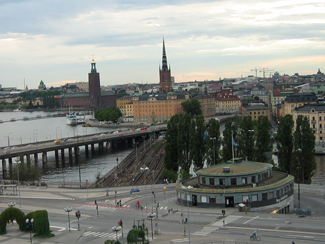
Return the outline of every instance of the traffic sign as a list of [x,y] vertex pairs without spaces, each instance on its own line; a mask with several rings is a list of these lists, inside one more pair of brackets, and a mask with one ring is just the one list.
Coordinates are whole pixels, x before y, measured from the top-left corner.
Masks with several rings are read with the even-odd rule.
[[86,186],[90,185],[89,184],[88,180],[86,180]]

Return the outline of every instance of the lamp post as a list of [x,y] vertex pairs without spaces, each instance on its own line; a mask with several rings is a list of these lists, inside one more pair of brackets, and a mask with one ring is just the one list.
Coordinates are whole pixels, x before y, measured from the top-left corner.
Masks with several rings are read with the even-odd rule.
[[[250,147],[248,147],[252,150],[250,151],[253,151],[253,137],[248,136],[250,137],[249,138]],[[250,136],[252,134],[254,134],[254,130],[248,130]],[[252,152],[251,153],[249,156],[249,160],[252,160],[253,154],[252,156],[253,152]]]
[[68,227],[70,233],[70,219],[69,212],[73,211],[72,210],[72,208],[71,207],[67,207],[63,209],[66,210],[64,211],[68,213],[68,217],[69,229]]
[[300,173],[299,169],[301,168],[299,157],[301,155],[298,155],[299,154],[302,152],[302,149],[299,148],[297,151],[297,156],[298,165],[299,165],[297,168],[297,173],[298,189],[298,209],[300,209],[300,180],[299,171]]
[[11,131],[10,134],[9,132],[7,136],[8,142],[8,147],[10,147],[10,136],[9,135],[13,133]]
[[[146,175],[145,177],[145,192],[146,206],[146,215],[147,213],[147,201],[146,186]],[[142,168],[141,166],[140,170],[145,174],[146,171],[150,169],[148,167]]]
[[19,175],[20,177],[19,170],[19,162],[18,157],[16,163],[17,161],[17,173],[18,187],[19,201],[20,209],[21,207],[21,202],[20,187],[20,180]]
[[153,222],[152,221],[155,216],[156,218],[156,213],[149,213],[148,215],[147,213],[147,218],[148,216],[151,220],[151,224],[152,234],[152,240],[153,238]]
[[213,145],[214,159],[214,166],[215,164],[215,143],[216,137],[214,137],[209,139],[213,140]]
[[33,136],[34,142],[37,142],[37,133],[34,133],[38,131],[37,129],[35,130],[33,130]]
[[113,230],[116,234],[116,241],[118,241],[118,234],[117,236],[118,231],[120,231],[122,229],[121,226],[113,226],[112,228],[112,232]]
[[28,230],[30,231],[30,243],[32,244],[32,235],[31,234],[32,232],[34,219],[33,218],[31,219],[26,219],[27,229]]

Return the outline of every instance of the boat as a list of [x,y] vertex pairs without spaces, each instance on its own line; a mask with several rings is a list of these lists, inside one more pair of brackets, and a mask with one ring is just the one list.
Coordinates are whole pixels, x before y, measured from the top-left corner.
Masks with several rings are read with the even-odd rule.
[[76,125],[78,124],[78,120],[76,114],[74,114],[71,110],[72,107],[69,106],[69,114],[66,115],[66,124],[69,125]]
[[76,116],[77,115],[72,114],[68,114],[67,116],[66,114],[66,121],[67,125],[76,125],[78,124],[78,120]]
[[20,112],[22,111],[18,108],[17,108],[12,111],[16,112]]

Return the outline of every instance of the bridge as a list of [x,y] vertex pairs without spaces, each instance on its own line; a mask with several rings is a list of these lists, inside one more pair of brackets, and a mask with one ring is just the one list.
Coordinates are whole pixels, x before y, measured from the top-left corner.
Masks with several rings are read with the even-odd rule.
[[80,148],[84,146],[87,158],[89,154],[89,148],[90,146],[91,153],[94,154],[95,148],[95,144],[98,144],[99,149],[115,147],[118,144],[124,143],[125,144],[132,143],[137,145],[137,141],[144,141],[152,137],[157,138],[159,133],[166,128],[162,128],[153,127],[146,130],[121,132],[114,134],[107,133],[95,134],[65,138],[59,141],[48,140],[46,141],[0,148],[0,160],[2,160],[2,177],[5,179],[8,175],[8,170],[7,165],[9,165],[9,175],[11,176],[13,172],[12,162],[13,158],[19,157],[21,162],[24,163],[26,157],[27,164],[30,165],[32,154],[34,157],[35,164],[39,164],[39,154],[41,154],[43,164],[47,164],[47,153],[54,150],[56,167],[60,168],[59,152],[61,152],[61,157],[62,167],[64,167],[66,158],[65,151],[68,150],[69,163],[73,161],[73,154],[76,164],[79,164]]

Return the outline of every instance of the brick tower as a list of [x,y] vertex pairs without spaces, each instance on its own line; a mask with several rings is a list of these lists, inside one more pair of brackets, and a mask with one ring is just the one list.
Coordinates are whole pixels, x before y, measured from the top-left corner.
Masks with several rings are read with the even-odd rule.
[[89,95],[90,103],[92,107],[99,107],[100,105],[101,96],[100,85],[100,79],[99,74],[96,69],[96,64],[93,58],[91,65],[91,71],[88,75],[89,89]]
[[166,55],[164,39],[163,40],[163,50],[162,63],[162,67],[159,67],[160,81],[160,87],[159,91],[168,93],[171,89],[172,83],[171,79],[171,75],[170,66],[168,69],[167,63],[167,59]]

